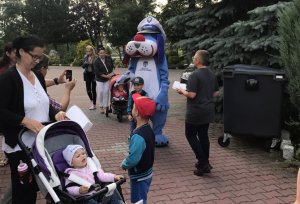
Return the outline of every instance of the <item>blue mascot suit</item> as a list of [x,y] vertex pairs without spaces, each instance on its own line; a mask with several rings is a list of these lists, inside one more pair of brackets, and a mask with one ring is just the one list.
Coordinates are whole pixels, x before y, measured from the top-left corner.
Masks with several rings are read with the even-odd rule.
[[[162,131],[165,125],[169,107],[168,98],[169,81],[168,78],[168,66],[164,50],[165,37],[166,37],[163,29],[158,21],[152,17],[148,17],[142,20],[138,26],[138,34],[126,46],[124,60],[125,63],[130,60],[128,71],[122,76],[139,76],[144,79],[144,85],[143,89],[147,92],[149,97],[155,100],[156,104],[156,111],[154,115],[151,119],[153,126],[153,130],[155,134],[156,146],[166,146],[169,142],[167,136],[163,135]],[[121,81],[122,77],[118,80]]]

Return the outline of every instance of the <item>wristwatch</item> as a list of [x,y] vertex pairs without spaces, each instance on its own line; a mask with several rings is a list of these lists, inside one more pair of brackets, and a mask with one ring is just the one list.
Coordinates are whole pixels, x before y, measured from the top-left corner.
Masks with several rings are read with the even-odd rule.
[[54,82],[57,86],[59,84],[58,79],[57,77],[53,79]]

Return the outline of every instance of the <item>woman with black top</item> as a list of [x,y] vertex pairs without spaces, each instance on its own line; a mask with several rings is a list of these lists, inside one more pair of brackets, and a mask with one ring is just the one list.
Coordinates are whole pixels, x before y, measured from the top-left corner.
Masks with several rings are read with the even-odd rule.
[[115,75],[113,71],[114,69],[114,65],[113,61],[111,57],[106,55],[105,48],[101,47],[103,48],[100,48],[98,53],[99,57],[94,61],[94,70],[96,78],[96,81],[98,89],[98,93],[100,101],[100,112],[104,114],[107,110],[109,98],[109,82],[111,78]]
[[96,108],[96,100],[97,96],[96,89],[96,84],[95,79],[94,68],[93,63],[96,58],[97,57],[94,49],[92,46],[88,45],[87,47],[86,45],[86,55],[84,56],[83,63],[82,67],[84,68],[84,80],[86,83],[86,90],[90,100],[92,104],[91,105],[89,108],[89,110],[95,110]]
[[32,204],[36,203],[37,189],[37,184],[33,181],[28,184],[21,184],[18,175],[17,167],[21,160],[29,164],[27,157],[18,144],[18,134],[23,126],[30,130],[23,134],[23,142],[30,149],[38,132],[44,127],[41,122],[46,122],[52,120],[57,120],[57,121],[66,119],[65,112],[58,112],[49,105],[49,99],[47,95],[44,77],[40,73],[34,72],[31,69],[38,63],[42,56],[44,48],[43,42],[37,36],[28,36],[26,37],[18,37],[13,42],[13,46],[16,50],[17,64],[4,73],[5,74],[0,75],[0,94],[1,98],[0,103],[0,125],[2,128],[5,141],[3,148],[8,157],[11,171],[12,193],[12,203],[15,204]]

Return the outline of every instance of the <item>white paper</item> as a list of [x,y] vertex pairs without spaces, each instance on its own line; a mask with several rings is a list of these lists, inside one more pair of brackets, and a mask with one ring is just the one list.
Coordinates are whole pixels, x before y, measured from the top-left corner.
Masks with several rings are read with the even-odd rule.
[[185,83],[181,83],[178,81],[174,81],[172,88],[176,90],[177,89],[181,89],[186,90],[186,84]]
[[88,132],[93,125],[86,115],[84,113],[78,106],[75,105],[73,106],[67,110],[66,115],[69,119],[79,124],[85,132]]

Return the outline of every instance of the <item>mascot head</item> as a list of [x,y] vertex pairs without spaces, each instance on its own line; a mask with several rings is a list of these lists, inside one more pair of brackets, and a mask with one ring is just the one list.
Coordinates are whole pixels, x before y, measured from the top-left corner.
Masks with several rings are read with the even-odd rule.
[[137,28],[138,32],[137,33],[134,37],[132,41],[128,42],[128,43],[125,48],[125,53],[123,61],[124,64],[128,64],[130,58],[133,57],[157,57],[158,59],[158,63],[161,63],[164,59],[165,55],[164,50],[164,45],[166,37],[165,33],[160,23],[153,17],[147,17],[140,22]]

